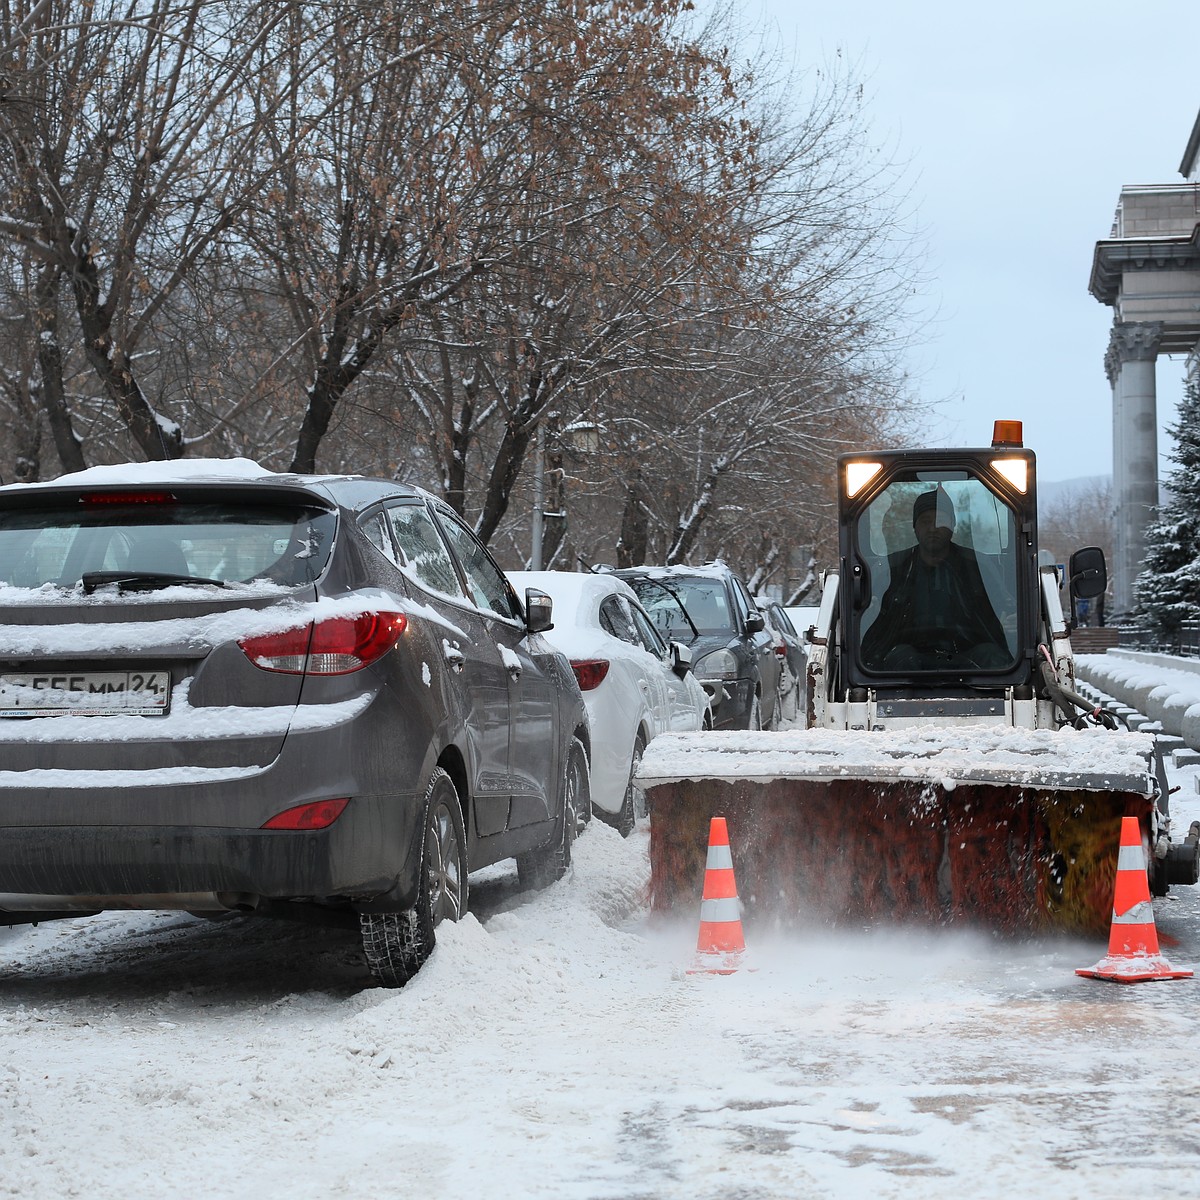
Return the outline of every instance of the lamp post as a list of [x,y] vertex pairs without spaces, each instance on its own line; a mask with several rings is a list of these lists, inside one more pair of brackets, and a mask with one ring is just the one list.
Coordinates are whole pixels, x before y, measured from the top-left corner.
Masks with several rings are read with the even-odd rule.
[[551,472],[554,476],[554,489],[557,502],[552,513],[547,513],[546,479],[547,437],[543,422],[539,421],[535,435],[534,504],[532,522],[531,570],[542,570],[545,533],[545,519],[549,515],[565,520],[562,459],[563,450],[578,454],[596,453],[600,445],[600,427],[593,422],[577,421],[550,435],[556,460]]
[[543,425],[540,420],[536,428],[535,442],[534,487],[534,506],[532,520],[531,570],[542,571],[542,558],[544,530],[545,478],[545,438]]

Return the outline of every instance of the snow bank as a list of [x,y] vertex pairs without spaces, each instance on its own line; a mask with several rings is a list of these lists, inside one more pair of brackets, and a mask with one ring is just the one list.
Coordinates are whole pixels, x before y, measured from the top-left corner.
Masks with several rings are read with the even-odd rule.
[[1189,660],[1167,655],[1139,651],[1112,649],[1102,655],[1084,655],[1076,660],[1076,676],[1151,719],[1160,722],[1165,733],[1181,736],[1190,748],[1200,750],[1200,660]]
[[951,788],[957,783],[994,783],[1022,786],[1085,787],[1132,791],[1149,796],[1154,790],[1148,767],[1154,744],[1150,735],[1099,729],[1048,731],[1018,730],[1006,727],[977,726],[923,730],[871,731],[798,730],[778,732],[712,732],[661,735],[648,747],[638,774],[645,787],[683,779],[726,778],[762,780],[789,778],[832,780],[846,777],[927,782]]

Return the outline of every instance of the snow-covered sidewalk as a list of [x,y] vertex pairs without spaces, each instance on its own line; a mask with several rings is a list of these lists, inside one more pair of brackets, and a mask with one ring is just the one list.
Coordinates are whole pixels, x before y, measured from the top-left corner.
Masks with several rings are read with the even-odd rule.
[[[625,841],[596,821],[578,844],[572,875],[536,897],[520,897],[506,867],[476,878],[474,916],[440,931],[438,949],[416,980],[398,993],[370,986],[352,933],[236,917],[215,924],[180,915],[114,914],[0,934],[0,1113],[0,1196],[153,1199],[184,1188],[218,1200],[490,1196],[494,1200],[777,1197],[1100,1197],[1191,1186],[1200,1103],[1186,1050],[1197,1028],[1196,982],[1108,985],[1073,975],[1102,955],[1103,944],[1065,940],[1013,943],[949,932],[816,933],[788,938],[747,928],[752,968],[728,977],[689,975],[696,923],[652,924],[646,910],[647,828]],[[1176,965],[1200,964],[1200,897],[1183,888],[1155,905],[1160,930]],[[1191,769],[1175,773],[1182,816],[1199,816]]]

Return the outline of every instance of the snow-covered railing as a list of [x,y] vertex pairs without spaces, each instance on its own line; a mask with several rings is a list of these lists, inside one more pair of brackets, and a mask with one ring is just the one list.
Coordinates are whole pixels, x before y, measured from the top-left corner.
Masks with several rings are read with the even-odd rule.
[[1112,648],[1102,655],[1082,655],[1075,662],[1076,675],[1081,679],[1162,725],[1163,732],[1181,737],[1189,748],[1200,750],[1200,660],[1183,658],[1159,653]]

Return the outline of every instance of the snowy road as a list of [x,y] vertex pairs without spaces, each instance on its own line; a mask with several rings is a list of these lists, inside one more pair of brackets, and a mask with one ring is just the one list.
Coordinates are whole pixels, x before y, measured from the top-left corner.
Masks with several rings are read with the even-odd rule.
[[[573,875],[536,898],[518,899],[504,870],[492,871],[476,886],[475,915],[444,932],[432,961],[404,991],[372,988],[351,932],[233,918],[213,924],[181,915],[110,915],[0,934],[0,1196],[151,1199],[175,1192],[252,1200],[337,1197],[650,1198],[749,1200],[771,1197],[1114,1197],[1152,1189],[1194,1195],[1200,1164],[1200,1093],[1190,1052],[1200,998],[1195,981],[1123,986],[1079,979],[1072,971],[1102,956],[1104,942],[1001,943],[957,934],[849,934],[750,940],[755,967],[726,978],[687,975],[696,928],[650,925],[641,901],[648,873],[644,827],[626,842],[595,822],[578,846]],[[1175,965],[1200,966],[1200,894],[1180,888],[1156,906],[1158,930]],[[1177,773],[1176,816],[1200,817],[1192,769]]]

